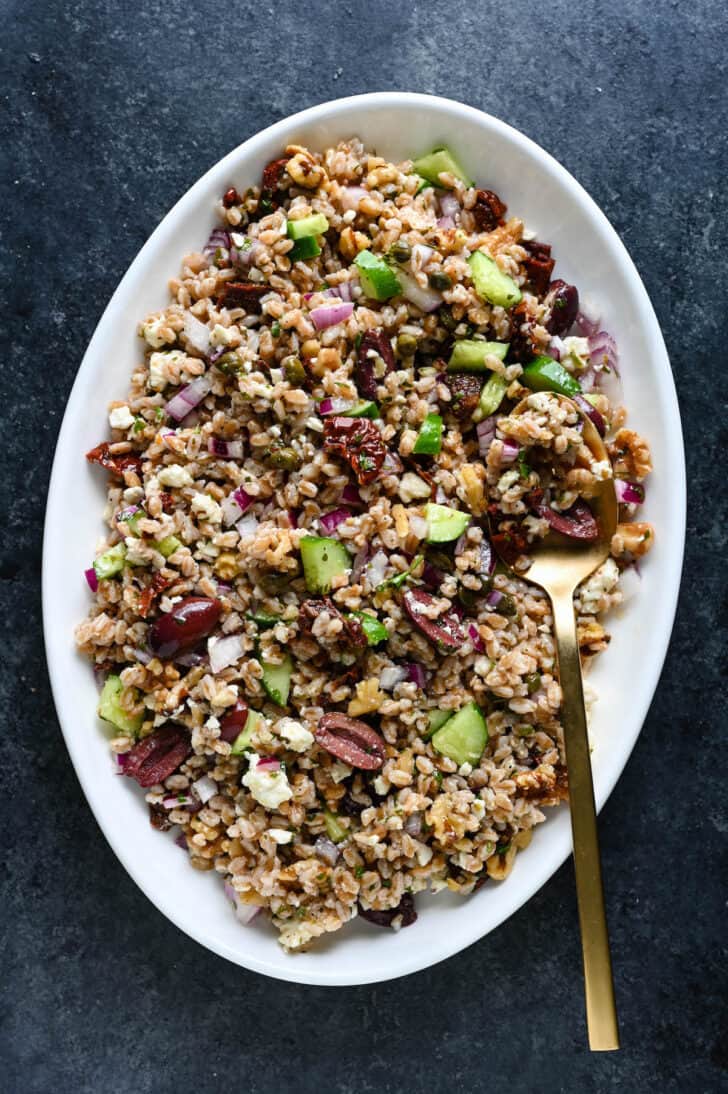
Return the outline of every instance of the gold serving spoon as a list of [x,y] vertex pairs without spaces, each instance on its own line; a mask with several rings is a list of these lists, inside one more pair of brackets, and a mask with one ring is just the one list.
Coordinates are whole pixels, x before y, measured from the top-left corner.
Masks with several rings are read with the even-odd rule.
[[[600,482],[596,496],[589,498],[589,504],[598,526],[598,538],[584,540],[551,533],[531,549],[532,564],[522,577],[544,589],[551,600],[561,688],[563,696],[561,712],[568,774],[576,885],[584,969],[587,1021],[590,1049],[600,1051],[620,1048],[601,871],[595,806],[573,597],[577,586],[604,562],[610,553],[610,542],[617,526],[618,508],[613,478]],[[572,400],[560,395],[549,395],[578,412],[583,422],[582,439],[597,461],[609,461],[605,445],[593,423]],[[529,409],[527,396],[510,412],[517,415]]]

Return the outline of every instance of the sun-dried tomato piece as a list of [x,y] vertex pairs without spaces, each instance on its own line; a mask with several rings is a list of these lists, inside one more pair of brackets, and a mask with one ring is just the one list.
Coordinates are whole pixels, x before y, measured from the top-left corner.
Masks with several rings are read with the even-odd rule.
[[117,454],[111,454],[109,442],[103,442],[85,454],[89,462],[98,464],[122,479],[126,471],[133,470],[137,475],[141,475],[142,461],[140,456],[131,453]]
[[169,513],[173,511],[175,504],[175,499],[169,492],[160,492],[159,497],[162,508],[165,513]]
[[538,345],[533,336],[533,319],[529,316],[525,302],[521,301],[512,311],[512,332],[509,339],[508,362],[513,361],[523,363],[529,361],[539,353]]
[[134,778],[141,787],[147,787],[163,781],[177,770],[192,751],[189,734],[179,727],[172,725],[164,725],[135,745],[128,754],[123,770],[124,775]]
[[391,341],[382,330],[375,331],[369,330],[363,336],[357,354],[357,361],[355,369],[355,380],[360,394],[368,399],[376,399],[378,385],[383,382],[385,376],[395,369],[395,361]]
[[501,221],[508,208],[494,191],[479,188],[476,192],[476,201],[471,211],[476,222],[478,229],[485,232],[493,231]]
[[386,756],[385,743],[381,736],[363,721],[351,718],[343,714],[334,712],[326,714],[321,718],[314,733],[317,743],[327,751],[350,766],[365,770],[375,770],[381,768]]
[[150,581],[140,593],[139,602],[139,614],[142,618],[146,618],[154,602],[165,588],[171,583],[169,578],[165,577],[160,571],[155,572]]
[[369,645],[360,622],[355,618],[349,618],[343,615],[330,597],[325,597],[308,599],[302,603],[299,612],[298,620],[301,633],[314,637],[313,628],[315,621],[324,611],[331,617],[339,619],[342,624],[342,629],[336,636],[336,640],[355,648],[362,648]]
[[262,179],[262,188],[274,191],[279,188],[282,176],[285,171],[288,161],[288,157],[282,157],[269,162],[263,170]]
[[270,286],[246,280],[245,281],[227,282],[221,294],[217,299],[218,305],[229,308],[236,308],[240,307],[251,312],[260,312],[260,298],[270,291]]
[[340,455],[347,460],[355,473],[360,485],[366,485],[374,480],[382,468],[388,451],[377,426],[371,420],[339,416],[326,418],[324,429],[324,446],[327,451]]
[[521,245],[528,251],[528,257],[523,261],[531,287],[536,295],[541,295],[547,291],[555,263],[554,259],[550,257],[551,249],[550,245],[540,243],[536,241],[522,241]]
[[391,927],[394,921],[401,917],[401,927],[406,927],[413,924],[417,919],[417,914],[413,895],[409,893],[404,893],[398,906],[394,908],[383,910],[366,909],[359,903],[359,912],[360,916],[375,925],[382,927]]
[[445,409],[449,409],[453,415],[459,419],[470,420],[478,404],[482,387],[482,380],[476,375],[464,374],[446,374],[443,381],[451,392],[451,401],[445,405]]
[[508,564],[513,565],[520,556],[528,551],[528,540],[525,534],[521,532],[515,527],[496,531],[491,536],[491,541],[497,552]]

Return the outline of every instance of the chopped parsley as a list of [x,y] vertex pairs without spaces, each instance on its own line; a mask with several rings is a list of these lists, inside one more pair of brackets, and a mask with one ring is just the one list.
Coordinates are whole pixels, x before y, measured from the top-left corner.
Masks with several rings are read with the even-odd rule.
[[272,323],[271,328],[271,333],[274,338],[279,338],[281,331],[281,327],[279,321],[276,320]]

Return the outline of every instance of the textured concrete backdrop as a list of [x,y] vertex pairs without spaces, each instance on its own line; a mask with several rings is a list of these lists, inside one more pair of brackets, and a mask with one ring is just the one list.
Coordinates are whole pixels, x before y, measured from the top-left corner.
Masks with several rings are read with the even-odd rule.
[[[337,1094],[410,1091],[714,1092],[725,1088],[728,1038],[720,1017],[726,994],[724,909],[725,831],[724,684],[718,674],[721,589],[715,561],[726,540],[716,498],[725,494],[724,449],[727,198],[725,12],[721,0],[660,2],[416,3],[270,3],[164,0],[0,0],[2,96],[3,349],[0,368],[3,642],[0,699],[5,716],[1,763],[3,953],[0,1082],[7,1091],[133,1094],[240,1089],[252,1094],[325,1090]],[[602,833],[624,1050],[598,1058],[586,1052],[571,865],[507,923],[467,952],[404,981],[339,991],[282,985],[226,964],[177,932],[134,887],[105,843],[78,788],[56,721],[45,670],[39,600],[41,528],[51,457],[66,398],[87,342],[119,278],[160,217],[203,171],[246,136],[303,106],[350,93],[386,89],[433,91],[484,108],[523,130],[561,160],[599,202],[626,243],[647,285],[667,338],[684,416],[691,490],[686,577],[678,621],[665,671],[639,744],[603,815]]]

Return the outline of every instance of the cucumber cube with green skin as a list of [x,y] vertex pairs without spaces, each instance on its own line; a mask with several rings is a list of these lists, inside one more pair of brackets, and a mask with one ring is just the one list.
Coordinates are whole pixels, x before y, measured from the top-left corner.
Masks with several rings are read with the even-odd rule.
[[428,728],[422,736],[424,740],[429,740],[435,732],[441,728],[453,715],[453,711],[447,710],[436,709],[428,711],[428,720],[429,724]]
[[378,405],[372,401],[363,401],[346,411],[346,417],[355,417],[371,419],[372,420],[379,419],[381,415]]
[[156,549],[162,554],[164,558],[168,558],[178,550],[182,545],[181,541],[174,535],[171,535],[164,538],[156,543]]
[[447,372],[470,372],[479,373],[489,371],[487,360],[488,356],[494,356],[504,362],[510,343],[489,342],[474,340],[461,340],[454,343],[447,368]]
[[360,281],[365,294],[369,298],[382,301],[401,293],[401,286],[399,280],[381,256],[373,254],[371,251],[365,250],[358,253],[354,261],[359,271]]
[[304,237],[296,241],[288,254],[289,259],[293,262],[300,261],[315,257],[321,254],[321,248],[314,237]]
[[475,251],[468,260],[475,291],[484,299],[493,304],[507,308],[515,306],[522,298],[521,290],[511,278],[500,270],[495,261],[483,252]]
[[387,629],[376,617],[361,611],[355,611],[350,614],[360,622],[363,631],[369,645],[373,646],[389,638]]
[[231,755],[242,755],[245,751],[249,751],[253,749],[252,740],[252,734],[262,720],[261,714],[253,709],[249,709],[244,728],[232,744],[231,751]]
[[432,737],[433,748],[459,765],[468,763],[474,766],[479,762],[488,740],[488,731],[486,722],[480,709],[474,702],[470,702],[448,720]]
[[143,714],[131,715],[120,705],[120,699],[124,686],[121,678],[117,675],[111,674],[106,679],[99,700],[98,711],[99,717],[111,724],[124,734],[135,737],[138,733],[143,721]]
[[120,543],[106,551],[93,562],[93,567],[99,580],[108,579],[120,573],[124,568],[126,557],[126,544]]
[[504,377],[499,374],[493,373],[482,389],[478,405],[473,414],[473,421],[478,422],[494,414],[498,409],[505,395],[508,385]]
[[425,508],[425,515],[428,527],[426,538],[427,543],[436,543],[453,541],[459,538],[469,525],[471,518],[469,513],[443,505],[435,503],[428,503]]
[[413,454],[418,455],[434,455],[440,452],[442,444],[443,422],[442,417],[435,413],[430,413],[424,419],[413,448]]
[[432,183],[428,180],[419,175],[419,183],[417,188],[414,194],[418,194],[425,189],[432,187]]
[[300,240],[305,238],[318,236],[326,232],[329,227],[329,223],[325,215],[321,213],[317,213],[295,220],[288,220],[287,225],[287,233],[288,237],[294,240]]
[[462,180],[468,187],[473,185],[472,181],[467,175],[450,150],[445,147],[441,147],[413,162],[413,171],[437,187],[443,188],[444,184],[439,177],[443,173],[449,173]]
[[348,830],[342,825],[341,825],[337,816],[327,809],[324,809],[324,818],[327,835],[332,842],[339,843],[346,839],[349,834]]
[[273,664],[261,659],[260,663],[262,668],[262,683],[265,691],[269,698],[279,706],[283,707],[287,705],[290,692],[291,680],[293,669],[293,661],[287,653],[283,660],[280,664]]
[[327,537],[305,536],[299,542],[307,592],[325,594],[330,593],[332,580],[351,568],[352,562],[350,554],[340,541]]
[[542,355],[531,361],[523,370],[522,383],[534,391],[547,391],[561,394],[570,397],[581,392],[581,386],[578,380],[574,377],[555,359]]
[[140,510],[122,519],[118,522],[126,526],[126,535],[139,538],[140,534],[138,528],[139,521],[147,514],[142,510]]

